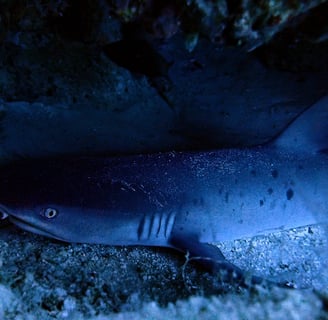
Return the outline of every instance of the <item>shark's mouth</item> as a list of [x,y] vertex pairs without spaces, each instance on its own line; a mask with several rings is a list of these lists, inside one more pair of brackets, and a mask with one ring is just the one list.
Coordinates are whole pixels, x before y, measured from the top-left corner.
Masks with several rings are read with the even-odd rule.
[[61,238],[56,235],[52,233],[41,229],[36,227],[36,226],[29,222],[20,218],[18,218],[12,215],[9,215],[9,221],[13,223],[20,228],[29,232],[48,237],[57,239],[58,240],[67,242],[66,241],[66,240]]

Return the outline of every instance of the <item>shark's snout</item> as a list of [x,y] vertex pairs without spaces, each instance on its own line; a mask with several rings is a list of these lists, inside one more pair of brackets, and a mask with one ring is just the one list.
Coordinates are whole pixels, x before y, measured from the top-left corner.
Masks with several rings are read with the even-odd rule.
[[7,210],[7,209],[0,205],[0,221],[5,220],[8,218],[9,214]]
[[9,223],[9,214],[7,209],[0,205],[0,227],[3,227],[8,225]]

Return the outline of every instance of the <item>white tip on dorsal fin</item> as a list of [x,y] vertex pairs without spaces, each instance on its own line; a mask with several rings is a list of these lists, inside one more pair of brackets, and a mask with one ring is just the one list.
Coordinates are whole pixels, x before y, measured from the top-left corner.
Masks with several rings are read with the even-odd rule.
[[287,128],[273,143],[274,146],[278,148],[283,148],[287,150],[291,150],[305,152],[314,153],[328,150],[328,95],[326,95],[296,118]]

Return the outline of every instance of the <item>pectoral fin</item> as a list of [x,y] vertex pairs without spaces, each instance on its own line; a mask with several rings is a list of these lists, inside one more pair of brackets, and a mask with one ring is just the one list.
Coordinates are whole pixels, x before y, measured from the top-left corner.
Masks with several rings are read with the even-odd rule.
[[170,238],[170,243],[174,248],[187,254],[190,259],[195,261],[207,270],[213,273],[220,273],[223,282],[237,282],[243,287],[247,287],[258,284],[273,284],[281,287],[292,288],[292,286],[287,283],[275,283],[253,275],[248,275],[238,267],[228,261],[224,256],[218,247],[207,243],[200,243],[196,238],[191,236],[187,237],[182,235],[175,235]]

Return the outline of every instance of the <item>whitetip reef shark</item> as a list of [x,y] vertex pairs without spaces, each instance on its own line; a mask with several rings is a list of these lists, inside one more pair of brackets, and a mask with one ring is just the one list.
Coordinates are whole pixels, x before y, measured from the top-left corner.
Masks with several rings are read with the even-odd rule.
[[[170,247],[200,258],[204,265],[215,270],[222,268],[233,272],[240,279],[244,273],[226,260],[220,251],[213,243],[248,237],[284,229],[299,227],[327,221],[328,209],[328,94],[299,116],[277,139],[263,146],[241,149],[231,149],[203,152],[177,152],[117,157],[79,157],[26,160],[8,164],[0,167],[0,211],[19,227],[38,234],[68,242],[105,244],[119,246],[133,245]],[[253,282],[258,283],[260,278],[253,277]]]

